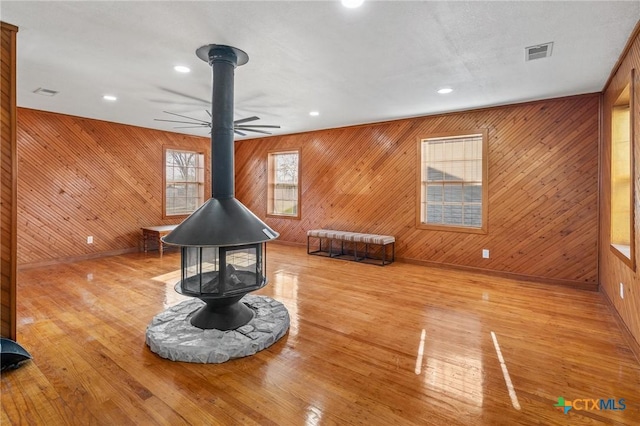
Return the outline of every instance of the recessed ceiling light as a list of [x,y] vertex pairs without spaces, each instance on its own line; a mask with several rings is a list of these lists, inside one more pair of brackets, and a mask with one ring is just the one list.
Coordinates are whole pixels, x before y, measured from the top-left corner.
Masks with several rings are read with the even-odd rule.
[[103,98],[104,100],[111,101],[116,101],[117,99],[117,97],[112,95],[104,95]]
[[313,116],[319,116],[319,112],[317,111],[312,111],[308,113],[310,114],[308,115]]
[[188,73],[191,71],[188,67],[180,65],[177,65],[173,67],[176,72],[184,73]]
[[437,93],[442,94],[448,94],[452,92],[454,90],[451,88],[442,88],[437,91]]
[[342,5],[347,8],[356,8],[361,6],[364,2],[364,0],[342,0]]

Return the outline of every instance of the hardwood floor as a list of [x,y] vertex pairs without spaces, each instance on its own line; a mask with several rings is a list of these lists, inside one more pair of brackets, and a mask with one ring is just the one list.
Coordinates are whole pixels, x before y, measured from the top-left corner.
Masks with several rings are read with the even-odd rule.
[[[183,298],[173,292],[174,272],[179,268],[179,254],[173,250],[160,258],[157,252],[129,254],[20,271],[18,277],[18,340],[35,358],[20,368],[2,373],[2,424],[74,425],[229,424],[253,425],[410,424],[524,425],[529,424],[640,424],[640,368],[600,293],[529,283],[471,273],[399,263],[381,267],[306,255],[305,248],[270,244],[267,253],[269,285],[260,291],[285,303],[291,316],[290,332],[274,345],[252,357],[206,365],[172,362],[155,356],[145,344],[145,330],[152,317]],[[579,400],[615,399],[615,409],[595,409],[592,402]],[[576,404],[566,415],[555,406],[560,396]]]

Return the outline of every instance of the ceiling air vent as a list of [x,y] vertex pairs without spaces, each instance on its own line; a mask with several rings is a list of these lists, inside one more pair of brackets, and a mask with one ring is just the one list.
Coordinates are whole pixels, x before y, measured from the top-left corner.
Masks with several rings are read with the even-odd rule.
[[526,61],[529,61],[537,59],[545,58],[551,56],[553,44],[553,41],[548,43],[526,47],[525,50],[525,55]]
[[59,93],[59,92],[54,90],[43,88],[37,88],[37,89],[33,91],[33,93],[45,96],[53,96]]

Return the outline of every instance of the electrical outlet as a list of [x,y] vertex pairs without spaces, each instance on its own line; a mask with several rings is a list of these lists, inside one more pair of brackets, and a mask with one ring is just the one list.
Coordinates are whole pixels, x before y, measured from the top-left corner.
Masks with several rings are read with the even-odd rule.
[[93,244],[93,236],[87,236],[87,244]]
[[482,252],[482,257],[486,259],[490,258],[490,251],[487,249],[483,249]]
[[619,284],[620,288],[620,295],[621,299],[624,299],[624,285],[621,281]]

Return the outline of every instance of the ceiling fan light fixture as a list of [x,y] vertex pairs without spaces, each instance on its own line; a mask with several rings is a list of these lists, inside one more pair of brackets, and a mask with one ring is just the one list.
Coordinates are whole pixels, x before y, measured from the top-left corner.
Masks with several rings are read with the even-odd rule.
[[181,73],[188,73],[192,70],[190,68],[182,65],[177,65],[173,67],[175,71]]
[[360,7],[364,2],[364,0],[341,0],[341,2],[344,7],[349,8],[351,9]]

